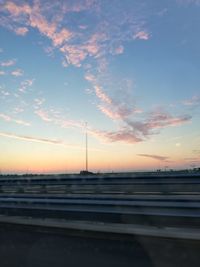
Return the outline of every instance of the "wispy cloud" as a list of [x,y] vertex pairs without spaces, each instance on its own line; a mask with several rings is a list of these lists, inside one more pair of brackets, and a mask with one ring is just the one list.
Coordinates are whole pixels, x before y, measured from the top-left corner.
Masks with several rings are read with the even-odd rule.
[[[10,29],[19,35],[24,35],[28,32],[29,28],[35,28],[44,36],[51,40],[52,46],[57,48],[62,52],[65,59],[65,65],[74,65],[79,67],[89,58],[97,59],[102,58],[106,59],[108,55],[117,55],[124,52],[124,48],[123,43],[127,41],[132,41],[138,39],[148,40],[151,36],[144,28],[144,18],[136,12],[141,4],[135,3],[125,10],[122,2],[115,5],[109,2],[104,3],[103,1],[87,0],[63,2],[59,1],[53,2],[45,2],[38,0],[31,3],[23,3],[11,1],[5,3],[1,9],[2,17],[0,24]],[[96,14],[95,24],[88,26],[86,22],[83,26],[82,19],[77,18],[76,13],[84,14],[82,12],[93,19]],[[66,27],[69,23],[72,17],[73,27]],[[109,7],[112,7],[112,14],[108,13]],[[119,9],[121,12],[119,20]],[[103,19],[99,20],[100,15]],[[66,15],[68,19],[66,24]]]
[[148,32],[144,31],[141,31],[137,32],[135,35],[134,33],[133,39],[148,40],[150,38],[150,34]]
[[191,121],[191,116],[187,115],[181,116],[173,116],[168,113],[164,111],[160,112],[156,112],[150,113],[144,121],[134,121],[130,119],[126,120],[127,125],[129,126],[131,131],[133,131],[139,135],[142,139],[146,139],[149,136],[154,134],[158,134],[161,129],[168,127],[173,127],[182,125]]
[[30,87],[33,85],[34,79],[27,79],[23,81],[22,81],[20,85],[19,91],[22,93],[24,93],[28,90],[26,89]]
[[30,142],[37,142],[42,143],[56,145],[60,145],[67,146],[69,145],[62,143],[64,142],[59,140],[53,139],[41,138],[29,136],[23,135],[11,134],[13,133],[0,132],[0,136],[11,138],[15,139],[22,140]]
[[[78,145],[74,144],[69,144],[62,140],[46,138],[36,137],[34,136],[20,135],[12,133],[4,132],[0,132],[0,136],[8,138],[15,139],[28,142],[40,143],[44,144],[60,146],[68,148],[81,150],[85,150],[85,147],[83,146]],[[95,148],[90,148],[91,151],[103,151]]]
[[122,127],[122,128],[116,131],[108,131],[94,130],[90,129],[89,132],[91,135],[106,142],[122,142],[126,143],[131,144],[137,143],[143,141],[134,131],[132,131],[127,127]]
[[[141,109],[136,106],[134,96],[131,94],[133,86],[129,81],[124,81],[122,84],[115,82],[118,86],[119,89],[111,97],[99,84],[98,75],[96,76],[88,72],[85,76],[86,80],[91,83],[94,89],[94,92],[100,102],[97,104],[97,108],[105,115],[114,121],[117,121],[120,125],[118,130],[110,131],[99,131],[94,130],[93,133],[96,137],[102,138],[106,141],[114,142],[117,141],[128,143],[134,143],[144,141],[152,135],[158,134],[162,128],[172,127],[179,126],[186,123],[190,122],[192,117],[189,115],[173,115],[166,111],[162,110],[157,110],[144,113],[142,109]],[[101,75],[102,78],[102,72]]]
[[28,30],[28,28],[24,27],[21,27],[17,28],[14,30],[17,35],[19,35],[23,36],[27,34]]
[[31,9],[29,5],[27,4],[18,5],[11,1],[8,1],[5,5],[5,7],[12,15],[17,16],[21,14],[29,14],[31,13]]
[[53,110],[48,110],[40,108],[36,108],[35,112],[34,113],[38,116],[39,116],[41,120],[45,121],[46,123],[50,123],[58,126],[62,128],[71,128],[75,127],[76,128],[81,128],[81,130],[84,126],[82,122],[76,121],[69,119],[64,118],[60,113],[59,111]]
[[[150,113],[145,120],[136,121],[131,118],[123,118],[122,122],[124,126],[119,128],[118,130],[113,131],[109,131],[91,130],[91,134],[92,134],[99,138],[109,142],[115,142],[117,141],[127,143],[135,143],[144,141],[151,136],[159,133],[161,129],[168,127],[173,127],[182,125],[182,124],[190,122],[191,118],[189,115],[183,116],[179,116],[175,117],[165,112],[159,113],[158,112],[155,114]],[[113,119],[119,119],[113,115],[109,114],[109,118],[113,116]]]
[[193,106],[200,105],[200,96],[194,96],[191,98],[183,101],[183,104],[187,106]]
[[19,119],[12,118],[12,117],[3,113],[0,113],[0,119],[1,119],[8,122],[13,122],[17,124],[19,124],[24,126],[28,126],[32,125],[30,123],[23,120]]
[[18,69],[15,70],[11,72],[12,75],[17,77],[22,76],[23,76],[24,72],[22,71],[24,70]]
[[52,121],[52,117],[51,119],[50,116],[47,111],[40,109],[41,110],[36,110],[35,113],[36,114],[44,121],[47,122],[51,122]]
[[[97,106],[98,109],[108,117],[112,119],[113,120],[122,120],[126,118],[135,113],[137,113],[141,112],[141,109],[136,108],[134,101],[133,95],[130,92],[129,87],[132,87],[132,84],[128,81],[123,81],[123,83],[121,87],[112,97],[108,95],[108,93],[104,90],[102,86],[99,85],[98,77],[96,77],[90,73],[85,74],[85,79],[92,84],[96,96],[100,101],[100,102]],[[120,87],[119,83],[118,86]]]
[[2,90],[0,91],[3,96],[9,96],[10,94],[8,91]]
[[[63,42],[69,40],[72,36],[73,34],[67,28],[57,29],[59,28],[58,24],[60,21],[56,22],[56,20],[53,22],[49,22],[43,13],[42,6],[40,2],[41,1],[35,1],[32,7],[29,3],[25,4],[18,4],[11,1],[4,5],[4,10],[8,12],[9,12],[10,16],[15,22],[17,17],[19,21],[24,22],[25,20],[25,25],[27,25],[30,27],[36,28],[41,34],[51,39],[54,46],[59,46],[63,44]],[[16,34],[20,35],[24,35],[28,32],[28,28],[26,26],[22,27],[17,27],[17,28],[12,25],[11,25],[10,29],[13,29]],[[60,13],[61,19],[62,17],[62,9]]]
[[16,61],[17,60],[11,59],[13,60],[8,60],[3,62],[2,61],[0,65],[3,67],[7,67],[15,65]]
[[103,90],[100,86],[96,85],[94,85],[94,87],[96,95],[99,99],[105,103],[110,104],[112,104],[112,100]]
[[124,51],[124,47],[121,45],[119,46],[118,47],[114,49],[114,54],[122,54]]
[[148,154],[144,154],[140,153],[142,154],[137,154],[138,156],[150,158],[161,161],[165,161],[165,162],[169,160],[169,157],[165,156],[156,155]]
[[20,107],[15,107],[13,111],[14,114],[18,114],[23,112],[24,110],[24,108],[23,108],[19,106]]
[[2,76],[6,74],[5,71],[0,71],[0,76]]
[[148,135],[148,132],[155,129],[159,129],[164,128],[170,126],[177,126],[181,125],[190,121],[192,117],[189,115],[173,116],[167,112],[163,111],[156,111],[150,113],[145,121],[141,123],[128,122],[128,123],[130,126],[138,128],[142,132],[145,134],[146,132]]
[[37,109],[45,102],[45,98],[36,98],[34,99],[35,105],[34,107]]

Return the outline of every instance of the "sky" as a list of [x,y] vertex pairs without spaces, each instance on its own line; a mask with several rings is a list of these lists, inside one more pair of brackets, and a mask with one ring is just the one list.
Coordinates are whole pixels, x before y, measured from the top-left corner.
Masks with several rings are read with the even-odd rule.
[[157,170],[158,169],[180,169],[200,167],[200,14],[200,0],[109,0],[65,0],[59,1],[43,0],[21,1],[23,0],[8,1],[0,0],[0,173],[53,173],[78,172],[85,169],[85,135],[86,129],[88,134],[88,152],[89,170],[97,172]]

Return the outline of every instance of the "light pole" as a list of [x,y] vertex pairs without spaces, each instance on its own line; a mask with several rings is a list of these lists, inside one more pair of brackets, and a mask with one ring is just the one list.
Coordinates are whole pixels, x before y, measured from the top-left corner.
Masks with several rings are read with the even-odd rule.
[[85,151],[86,155],[86,172],[88,172],[88,141],[87,126],[87,121],[85,124],[85,134],[86,148],[86,153]]

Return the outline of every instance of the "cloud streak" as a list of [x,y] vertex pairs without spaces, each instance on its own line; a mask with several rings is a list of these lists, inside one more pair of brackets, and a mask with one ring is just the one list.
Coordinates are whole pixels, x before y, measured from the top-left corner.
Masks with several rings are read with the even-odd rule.
[[[12,139],[16,139],[22,141],[37,143],[52,145],[57,146],[61,146],[67,148],[82,150],[85,150],[85,147],[77,145],[68,144],[66,143],[62,140],[53,139],[37,137],[24,135],[20,135],[12,133],[4,132],[0,132],[0,136]],[[91,151],[103,151],[98,149],[92,148],[90,148]]]
[[13,60],[8,60],[3,62],[2,61],[0,65],[3,67],[9,67],[15,65],[16,61],[17,60],[11,59]]
[[5,71],[0,71],[0,76],[2,76],[6,74]]
[[34,79],[27,79],[25,80],[20,83],[20,87],[19,90],[21,93],[25,93],[29,87],[31,87],[33,85]]
[[46,110],[41,108],[36,107],[36,109],[34,113],[42,120],[47,123],[53,124],[58,126],[62,128],[78,128],[82,129],[84,126],[85,125],[81,122],[76,121],[64,118],[60,113],[59,111],[53,110]]
[[122,122],[124,126],[121,127],[117,130],[113,131],[109,131],[91,130],[91,134],[101,139],[103,139],[108,142],[117,142],[132,143],[132,144],[140,142],[145,141],[151,136],[160,133],[160,130],[167,127],[172,127],[179,126],[186,123],[190,122],[191,118],[191,117],[187,115],[185,116],[179,116],[175,117],[169,114],[164,112],[160,113],[156,112],[154,115],[154,113],[147,116],[147,118],[143,121],[136,121],[132,119],[123,119]]
[[14,30],[17,35],[25,36],[28,32],[28,28],[24,27],[21,27],[17,28]]
[[137,156],[150,158],[161,161],[165,161],[165,162],[169,160],[169,157],[165,156],[156,155],[148,154],[144,154],[140,153],[142,154],[136,154],[139,155]]
[[[100,84],[98,77],[88,72],[85,76],[85,79],[93,85],[94,92],[100,103],[97,104],[97,108],[106,116],[112,120],[120,124],[119,130],[110,131],[106,131],[94,130],[93,133],[95,136],[105,140],[109,142],[117,142],[134,143],[141,142],[146,140],[152,135],[158,134],[161,130],[168,127],[172,127],[179,126],[186,123],[190,122],[192,118],[190,115],[181,115],[179,116],[170,114],[170,113],[163,110],[157,110],[150,112],[144,113],[140,108],[136,107],[134,98],[129,89],[133,87],[132,83],[129,81],[124,81],[122,85],[116,82],[121,89],[116,92],[112,97],[108,95]],[[137,119],[137,116],[140,116],[140,119]]]
[[200,96],[194,96],[190,99],[184,100],[183,103],[185,106],[195,106],[200,105]]
[[20,125],[26,126],[30,126],[32,124],[30,123],[20,119],[15,119],[8,115],[1,113],[0,114],[0,119],[1,119],[7,122],[13,122]]
[[150,38],[150,34],[146,31],[141,31],[137,32],[135,35],[134,33],[133,39],[148,40]]
[[23,76],[23,72],[24,74],[23,70],[19,69],[17,69],[13,71],[12,70],[11,74],[16,77]]

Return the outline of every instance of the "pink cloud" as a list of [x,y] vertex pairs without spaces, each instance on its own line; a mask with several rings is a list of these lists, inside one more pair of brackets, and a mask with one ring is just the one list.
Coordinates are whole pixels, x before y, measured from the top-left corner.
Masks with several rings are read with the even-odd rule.
[[14,122],[14,123],[26,126],[30,126],[31,124],[30,123],[19,119],[15,119],[11,117],[8,115],[1,113],[0,114],[0,118],[4,120],[5,121],[10,122]]
[[58,126],[62,128],[69,128],[74,127],[79,128],[83,128],[83,123],[76,121],[63,118],[58,111],[54,110],[49,110],[49,111],[42,109],[37,109],[39,110],[35,110],[35,114],[39,116],[42,120],[46,122],[51,123]]
[[30,26],[34,27],[32,28],[37,28],[41,33],[51,39],[53,39],[53,37],[56,31],[56,24],[54,23],[50,23],[38,12],[33,12],[32,14],[31,12],[30,21],[29,19]]
[[31,13],[31,9],[29,5],[27,4],[20,5],[16,5],[16,4],[10,1],[6,3],[4,7],[5,7],[5,9],[11,13],[11,14],[15,16],[19,16],[21,14],[29,14]]
[[80,67],[82,63],[86,58],[91,56],[96,57],[98,57],[101,49],[101,43],[105,41],[107,37],[106,36],[105,34],[97,33],[96,33],[92,35],[91,36],[88,41],[80,41],[82,42],[78,45],[72,45],[66,44],[60,48],[60,50],[64,55],[66,59],[68,64],[70,64]]
[[[100,102],[97,107],[101,112],[111,119],[115,121],[119,121],[124,124],[124,127],[119,129],[118,131],[108,131],[110,132],[102,131],[97,131],[96,136],[104,137],[104,138],[113,142],[116,141],[129,142],[140,142],[146,140],[149,136],[157,133],[163,128],[177,126],[190,122],[191,116],[186,115],[182,116],[174,116],[164,111],[160,110],[152,112],[146,115],[145,119],[143,114],[143,119],[139,121],[133,119],[133,115],[141,114],[144,111],[139,108],[135,107],[134,100],[129,92],[128,88],[132,88],[132,84],[129,80],[125,82],[125,87],[122,86],[118,93],[111,97],[106,94],[102,88],[98,83],[98,78],[88,72],[85,76],[85,79],[92,84],[96,95]],[[117,85],[120,87],[120,84]]]
[[134,132],[129,130],[129,129],[125,127],[117,131],[107,131],[91,130],[89,131],[91,135],[92,135],[103,140],[107,142],[122,142],[132,144],[137,143],[143,141],[143,139],[142,139],[135,134]]
[[182,125],[182,124],[187,122],[190,121],[191,117],[192,116],[184,115],[186,116],[175,117],[165,112],[152,112],[154,113],[150,113],[150,116],[148,120],[147,125],[150,128],[148,129],[162,128],[168,126],[177,126]]
[[[56,21],[54,22],[49,22],[42,14],[41,6],[40,6],[39,2],[35,2],[33,6],[32,7],[28,4],[26,4],[18,5],[12,2],[8,2],[5,6],[5,8],[12,16],[19,17],[24,14],[27,15],[26,20],[27,20],[26,25],[28,25],[39,30],[39,32],[47,37],[52,40],[54,46],[56,46],[60,45],[65,41],[71,38],[72,34],[68,29],[64,28],[61,31],[57,32],[57,30],[58,26]],[[28,31],[27,27],[20,27],[18,28],[14,28],[15,33],[19,35],[25,35]]]
[[168,127],[172,127],[179,126],[185,123],[187,123],[191,120],[191,116],[186,115],[177,117],[171,115],[165,112],[153,112],[155,113],[150,113],[150,115],[143,121],[136,121],[126,120],[125,122],[131,127],[130,130],[137,132],[139,136],[143,136],[143,138],[156,133],[155,130],[157,130]]
[[109,96],[98,83],[98,78],[91,74],[92,73],[88,73],[84,76],[87,81],[92,83],[94,90],[95,93],[97,97],[100,101],[100,104],[97,105],[98,109],[108,117],[114,120],[122,120],[126,118],[135,113],[139,113],[142,111],[140,110],[135,108],[133,99],[131,95],[128,91],[128,87],[132,87],[132,83],[131,82],[126,80],[123,84],[124,85],[125,83],[125,88],[121,89],[112,97]]
[[34,79],[29,79],[22,81],[20,85],[19,91],[22,93],[25,93],[28,87],[31,87],[33,85]]
[[105,114],[105,115],[113,120],[122,120],[128,117],[132,114],[136,112],[135,111],[134,109],[130,109],[129,107],[124,105],[121,103],[113,103],[110,105],[98,105],[99,110],[101,110],[101,112]]
[[90,82],[95,83],[96,81],[96,80],[95,76],[89,73],[88,72],[85,76],[85,79]]
[[11,72],[12,75],[18,77],[23,75],[23,70],[19,69],[15,69],[17,70]]
[[13,66],[16,62],[16,60],[9,60],[7,61],[1,62],[1,66],[6,67]]
[[[9,13],[10,17],[4,15],[4,20],[1,21],[1,24],[20,35],[24,35],[28,32],[28,27],[32,27],[38,30],[43,35],[51,40],[53,46],[59,48],[65,58],[63,65],[67,66],[71,64],[75,66],[80,67],[89,56],[97,60],[100,58],[103,59],[98,64],[106,60],[106,55],[110,54],[115,55],[123,53],[124,49],[122,41],[132,41],[132,32],[141,27],[142,22],[136,20],[135,16],[133,17],[132,10],[121,13],[122,16],[120,20],[115,15],[119,13],[106,15],[103,20],[99,21],[95,27],[97,31],[84,31],[87,27],[87,25],[82,25],[80,21],[77,18],[77,25],[75,21],[73,33],[70,29],[66,28],[65,17],[76,12],[88,11],[91,14],[101,15],[102,8],[106,8],[94,0],[74,1],[60,3],[55,1],[46,3],[43,5],[42,1],[38,0],[32,2],[32,4],[18,2],[18,4],[11,1],[8,1],[4,6],[3,13]],[[146,40],[149,39],[149,34],[145,31],[140,31],[135,34],[135,38]],[[124,24],[128,25],[127,30],[124,30]],[[24,23],[24,27],[20,26]]]
[[52,40],[53,40],[53,44],[56,46],[61,45],[68,40],[73,36],[73,33],[68,30],[64,28],[58,33],[54,34]]
[[112,103],[112,99],[104,92],[103,91],[101,87],[97,85],[94,86],[94,87],[96,95],[100,100],[108,104],[111,104]]
[[137,32],[135,35],[134,33],[133,39],[148,40],[150,38],[150,34],[148,32],[144,31],[141,31]]
[[111,107],[107,107],[100,105],[98,105],[99,110],[103,113],[108,117],[112,119],[112,120],[116,120],[120,119],[120,118],[119,114],[113,111]]
[[86,58],[87,54],[87,53],[81,46],[71,45],[65,45],[59,49],[61,50],[59,51],[63,52],[68,63],[69,64],[75,65],[75,66],[79,67],[81,66],[81,62]]
[[[143,121],[133,121],[122,116],[118,117],[118,113],[113,113],[112,110],[107,110],[102,108],[104,113],[107,113],[107,116],[115,120],[120,119],[124,123],[124,127],[122,127],[116,131],[105,131],[91,130],[91,134],[92,134],[98,138],[103,139],[109,142],[114,142],[135,143],[145,141],[148,137],[157,133],[158,133],[158,130],[163,128],[181,125],[190,121],[192,117],[186,116],[174,117],[168,114],[163,112],[160,114],[156,113],[156,115],[151,113],[147,119]],[[154,131],[157,130],[157,132]]]
[[124,48],[121,44],[120,46],[116,48],[114,52],[116,53],[114,54],[122,54],[124,52]]
[[18,27],[20,28],[16,28],[15,31],[16,34],[19,35],[23,36],[27,34],[28,30],[28,28],[24,27]]
[[52,121],[52,117],[51,119],[49,115],[46,111],[42,110],[36,110],[35,113],[36,114],[44,121],[47,122],[51,122]]

